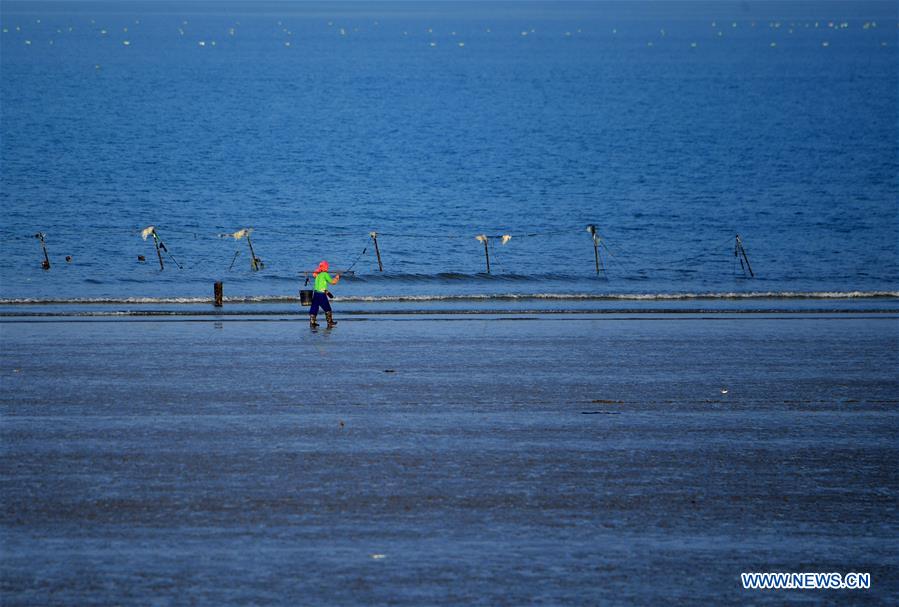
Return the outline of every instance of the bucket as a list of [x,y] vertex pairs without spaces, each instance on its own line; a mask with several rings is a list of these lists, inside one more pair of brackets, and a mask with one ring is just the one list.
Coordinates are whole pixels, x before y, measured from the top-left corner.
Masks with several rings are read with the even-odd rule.
[[302,289],[300,292],[300,300],[301,306],[311,306],[313,298],[313,290]]

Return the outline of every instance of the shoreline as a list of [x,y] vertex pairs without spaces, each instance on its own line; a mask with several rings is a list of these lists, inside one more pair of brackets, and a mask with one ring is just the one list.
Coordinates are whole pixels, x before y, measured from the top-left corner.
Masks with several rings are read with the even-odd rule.
[[[446,316],[479,317],[495,315],[558,316],[624,316],[645,317],[653,314],[667,316],[787,315],[792,316],[832,314],[838,316],[868,315],[887,316],[899,314],[899,296],[853,297],[746,297],[742,298],[685,296],[652,298],[588,297],[575,298],[555,297],[532,297],[523,295],[477,298],[428,296],[422,299],[395,298],[367,300],[337,297],[332,300],[336,317]],[[0,302],[0,322],[18,318],[137,317],[196,317],[225,319],[252,317],[302,317],[308,312],[295,298],[225,301],[223,307],[214,307],[212,300],[202,299],[185,301],[153,298],[133,300],[71,301],[35,301]]]
[[[826,290],[822,291],[754,291],[626,293],[506,293],[502,292],[486,293],[395,295],[370,296],[348,295],[334,297],[334,303],[437,303],[556,301],[563,302],[673,302],[785,300],[837,301],[880,300],[888,299],[899,301],[899,291],[865,291],[859,290],[841,291]],[[213,298],[203,297],[157,297],[134,296],[121,298],[109,297],[63,298],[0,298],[0,306],[40,305],[166,304],[191,305],[213,304]],[[298,302],[298,296],[273,295],[248,295],[244,296],[227,296],[222,299],[227,304],[282,304]]]

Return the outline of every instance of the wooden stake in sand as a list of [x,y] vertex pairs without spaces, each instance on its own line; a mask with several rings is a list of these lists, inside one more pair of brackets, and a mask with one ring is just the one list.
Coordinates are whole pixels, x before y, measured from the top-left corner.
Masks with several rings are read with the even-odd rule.
[[374,245],[377,259],[379,267],[379,271],[383,272],[383,268],[377,240],[378,233],[373,231],[374,232],[370,232],[370,237],[372,238]]
[[45,244],[45,236],[43,232],[39,232],[34,235],[40,242],[43,252],[44,256],[44,260],[42,262],[42,269],[49,270],[51,266],[49,259],[48,253]]

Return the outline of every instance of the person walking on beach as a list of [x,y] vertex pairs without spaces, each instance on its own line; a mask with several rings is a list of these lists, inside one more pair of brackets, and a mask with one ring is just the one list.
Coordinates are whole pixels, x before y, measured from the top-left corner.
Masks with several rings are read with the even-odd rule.
[[318,327],[317,314],[320,307],[325,311],[328,329],[334,326],[338,323],[333,320],[333,316],[329,298],[333,296],[327,288],[331,285],[337,284],[340,278],[339,273],[332,279],[328,272],[329,265],[327,261],[322,261],[313,273],[314,281],[314,289],[312,303],[310,309],[310,327]]

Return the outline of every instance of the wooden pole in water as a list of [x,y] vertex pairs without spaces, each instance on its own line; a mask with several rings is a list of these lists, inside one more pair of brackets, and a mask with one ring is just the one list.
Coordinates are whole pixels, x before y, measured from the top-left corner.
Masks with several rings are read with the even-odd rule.
[[746,262],[746,265],[749,271],[750,276],[754,278],[754,274],[753,272],[746,253],[740,237],[737,233],[736,240],[737,246],[739,250]]
[[153,235],[154,243],[158,257],[159,262],[161,270],[164,270],[164,264],[160,249],[159,243],[159,239],[157,235],[154,230]]
[[[601,253],[599,256],[599,260],[600,272],[604,277],[605,275],[605,269],[604,264]],[[604,243],[601,243],[601,240],[600,242],[604,247]]]
[[383,272],[383,268],[377,240],[377,232],[371,232],[370,235],[373,241],[376,253],[376,255],[379,267],[379,271]]
[[223,307],[223,282],[214,282],[214,307]]
[[476,237],[476,239],[482,242],[484,246],[486,263],[486,273],[490,275],[490,265],[488,245],[488,237],[482,234]]
[[249,233],[247,233],[247,240],[249,248],[251,255],[251,267],[253,271],[258,271],[262,265],[261,262],[255,255],[250,238]]
[[595,269],[597,276],[600,274],[601,266],[601,262],[600,257],[598,251],[599,241],[595,226],[596,225],[591,224],[587,226],[587,230],[591,235],[593,244],[595,261]]
[[51,266],[49,259],[48,253],[46,248],[44,239],[45,235],[39,231],[35,236],[40,242],[43,251],[44,257],[42,264],[42,268],[45,270],[49,270]]

